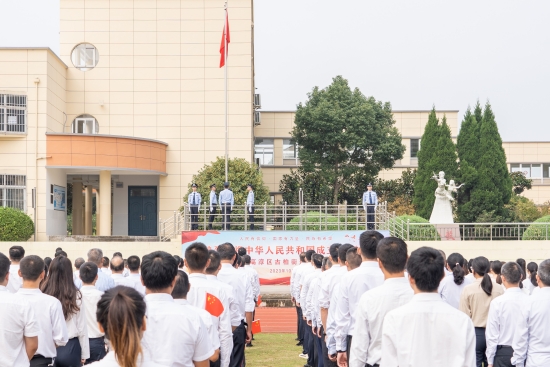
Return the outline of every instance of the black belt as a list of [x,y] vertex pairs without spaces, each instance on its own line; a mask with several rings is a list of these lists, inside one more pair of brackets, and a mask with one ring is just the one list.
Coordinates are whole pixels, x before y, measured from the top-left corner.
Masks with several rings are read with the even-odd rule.
[[497,345],[497,350],[504,348],[512,348],[512,346],[506,345]]
[[47,358],[39,354],[37,354],[33,356],[31,360],[43,360],[49,364],[51,364],[52,360],[52,358]]
[[379,367],[379,364],[369,365],[371,364],[366,364],[365,367]]

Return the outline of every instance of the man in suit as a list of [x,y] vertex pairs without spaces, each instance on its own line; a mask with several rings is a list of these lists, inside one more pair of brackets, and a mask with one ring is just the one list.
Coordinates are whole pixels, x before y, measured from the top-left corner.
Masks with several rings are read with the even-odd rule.
[[201,201],[201,197],[200,193],[197,192],[197,187],[198,187],[196,183],[192,183],[192,188],[193,192],[189,194],[188,198],[188,202],[190,206],[191,220],[191,230],[198,230],[198,215],[200,208]]

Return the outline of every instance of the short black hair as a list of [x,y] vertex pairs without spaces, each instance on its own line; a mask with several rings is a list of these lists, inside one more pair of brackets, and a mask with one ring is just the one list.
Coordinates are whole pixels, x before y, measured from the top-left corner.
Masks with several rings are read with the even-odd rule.
[[313,254],[312,257],[313,263],[316,268],[321,268],[323,259],[323,255],[319,254],[315,253],[317,254]]
[[349,244],[343,244],[345,245],[341,245],[338,249],[338,257],[339,259],[343,264],[346,260],[346,255],[348,250],[354,247],[353,245]]
[[59,247],[55,249],[55,253],[56,252],[62,251],[62,249],[63,248]]
[[329,253],[332,260],[336,262],[338,261],[338,250],[341,245],[340,243],[335,243],[331,245],[329,249]]
[[365,257],[370,260],[377,258],[377,246],[380,240],[384,238],[383,234],[373,230],[369,230],[362,233],[361,234],[359,239],[361,251],[361,255]]
[[210,250],[208,251],[209,255],[210,263],[208,267],[206,268],[205,273],[209,274],[213,274],[217,271],[219,267],[221,262],[221,258],[218,252],[214,250]]
[[300,261],[303,263],[304,262],[306,262],[306,254],[305,252],[301,252],[299,256],[300,257]]
[[36,281],[39,277],[45,270],[45,264],[43,260],[38,256],[34,255],[30,255],[23,258],[20,263],[20,269],[22,277],[25,280],[32,281]]
[[25,255],[25,251],[23,247],[18,245],[16,246],[12,246],[9,250],[9,258],[14,261],[20,261]]
[[362,260],[361,256],[357,253],[358,251],[357,247],[353,247],[349,249],[348,250],[346,254],[346,260],[348,264],[352,270],[355,269],[361,265],[362,261]]
[[63,257],[68,257],[67,253],[65,251],[61,250],[59,251],[57,251],[54,256],[54,257],[65,256]]
[[139,257],[135,255],[131,255],[127,260],[128,267],[130,271],[135,271],[139,270],[140,265],[141,261]]
[[550,286],[550,259],[548,259],[541,262],[538,269],[538,275],[541,282],[546,286]]
[[408,253],[407,244],[403,240],[396,237],[389,237],[379,240],[376,251],[376,255],[386,270],[387,271],[392,274],[403,272],[407,263]]
[[163,251],[155,251],[143,257],[143,261],[141,267],[141,277],[146,288],[153,290],[161,290],[170,286],[177,274],[178,269],[176,261],[172,255]]
[[443,257],[439,251],[430,247],[422,247],[412,252],[407,262],[407,270],[410,276],[415,280],[416,286],[420,291],[427,292],[432,292],[437,290],[444,274],[444,262]]
[[235,257],[235,259],[233,263],[234,268],[235,266],[240,267],[241,265],[241,256],[239,256],[238,253]]
[[83,284],[92,284],[95,279],[98,273],[98,267],[95,263],[91,262],[87,262],[83,264],[82,264],[79,270],[80,279],[82,280]]
[[174,257],[176,260],[178,264],[178,268],[179,268],[183,267],[184,263],[183,259],[178,255],[174,255]]
[[307,262],[311,262],[311,258],[314,253],[315,255],[315,251],[311,249],[306,251],[305,256]]
[[2,253],[0,253],[0,282],[4,281],[5,278],[9,271],[10,267],[10,260]]
[[116,258],[120,258],[121,260],[119,264],[114,266],[113,261],[110,261],[110,269],[114,272],[120,272],[124,270],[124,261],[120,256],[116,256],[111,260],[115,260]]
[[505,278],[508,283],[513,284],[518,284],[521,280],[523,274],[522,271],[521,267],[515,262],[507,262],[502,265],[501,270],[501,275]]
[[237,253],[238,251],[238,255],[242,257],[243,256],[247,254],[247,251],[245,247],[239,247]]
[[250,265],[251,263],[251,259],[250,255],[245,255],[242,257],[246,265]]
[[80,269],[80,268],[85,262],[85,261],[82,257],[78,257],[74,262],[74,265],[76,269]]
[[103,267],[109,267],[110,263],[110,261],[108,257],[104,256],[102,260],[102,263]]
[[185,299],[187,296],[189,289],[189,280],[188,276],[184,271],[180,270],[178,270],[174,287],[171,294],[174,299]]
[[221,260],[232,260],[236,253],[234,246],[230,243],[226,242],[226,243],[219,245],[217,249],[218,253],[220,254]]
[[116,256],[123,258],[123,257],[121,253],[122,252],[115,252],[113,255],[113,257],[117,257]]
[[198,242],[193,242],[185,251],[185,257],[186,263],[189,269],[203,271],[206,267],[209,258],[208,249],[204,243]]

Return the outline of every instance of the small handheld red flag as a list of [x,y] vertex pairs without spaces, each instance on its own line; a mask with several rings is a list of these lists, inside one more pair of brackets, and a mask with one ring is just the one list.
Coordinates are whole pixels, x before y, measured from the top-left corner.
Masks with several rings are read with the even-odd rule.
[[224,309],[222,302],[215,296],[209,293],[206,293],[206,297],[205,310],[208,311],[211,315],[215,317],[219,317],[222,313]]
[[252,329],[251,327],[252,334],[256,334],[261,333],[261,330],[260,319],[259,319],[252,322]]
[[[220,59],[220,68],[224,66],[226,62],[226,58],[228,54],[228,48],[230,41],[230,33],[229,26],[227,8],[226,10],[226,14],[224,27],[221,40],[220,51],[221,56]],[[227,45],[227,50],[226,47],[226,43]]]
[[261,294],[260,296],[259,294],[257,301],[257,305],[258,307],[261,306],[262,300]]

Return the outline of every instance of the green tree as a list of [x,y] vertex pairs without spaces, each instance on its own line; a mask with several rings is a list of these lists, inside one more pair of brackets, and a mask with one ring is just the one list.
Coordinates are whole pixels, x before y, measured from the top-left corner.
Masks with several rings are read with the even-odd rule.
[[434,193],[437,186],[437,182],[431,178],[440,171],[444,171],[447,179],[452,179],[456,178],[457,170],[457,161],[456,148],[451,137],[451,132],[444,115],[441,124],[436,115],[436,111],[434,106],[429,116],[421,141],[421,148],[418,153],[418,168],[414,184],[414,197],[413,201],[417,215],[427,219],[430,217],[433,207],[435,199]]
[[526,190],[530,190],[532,187],[532,180],[527,178],[526,177],[523,172],[516,171],[509,174],[512,181],[513,191],[516,195],[520,195],[522,193]]
[[279,187],[283,197],[283,203],[285,202],[290,205],[295,205],[299,203],[299,190],[302,189],[304,197],[304,202],[315,204],[321,204],[330,201],[332,192],[329,186],[326,185],[326,180],[320,171],[306,172],[302,167],[300,167],[295,170],[291,170],[290,174],[284,174]]
[[457,214],[460,222],[471,222],[475,219],[472,214],[475,210],[470,202],[471,192],[477,185],[477,171],[476,167],[479,161],[479,127],[481,120],[478,121],[475,116],[481,114],[478,101],[473,115],[469,107],[465,113],[457,139],[457,150],[459,161],[459,167],[458,178],[460,183],[465,185],[458,191],[457,200]]
[[[300,103],[297,108],[292,136],[300,148],[299,156],[304,172],[310,173],[315,172],[320,173],[319,177],[323,179],[323,184],[331,189],[331,197],[326,201],[334,205],[343,199],[347,182],[356,181],[360,178],[376,177],[380,170],[393,167],[395,161],[402,158],[405,148],[401,142],[401,136],[395,127],[390,104],[376,101],[374,97],[366,97],[357,89],[351,90],[347,80],[338,75],[329,86],[324,89],[316,87],[308,95],[308,99],[304,104]],[[368,182],[362,182],[363,190]]]

